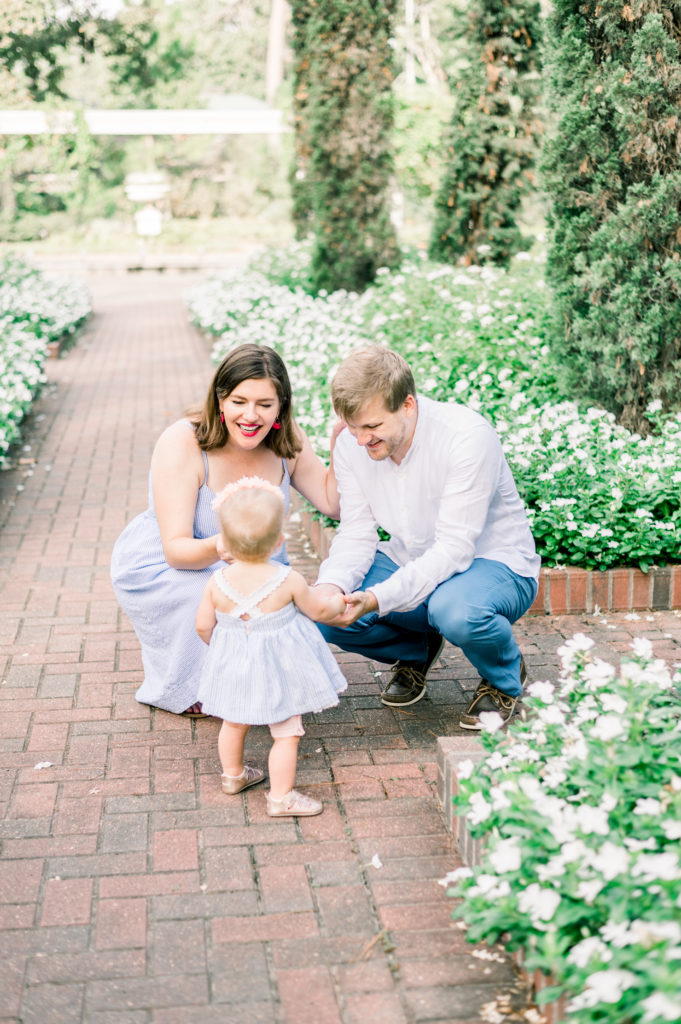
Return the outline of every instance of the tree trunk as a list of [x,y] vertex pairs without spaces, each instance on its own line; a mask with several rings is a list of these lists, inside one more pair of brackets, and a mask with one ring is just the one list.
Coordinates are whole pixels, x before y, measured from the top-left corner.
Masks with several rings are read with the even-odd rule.
[[405,58],[404,71],[405,83],[408,90],[412,91],[416,83],[415,64],[414,29],[415,19],[415,0],[405,0]]
[[269,26],[268,45],[266,63],[266,102],[273,106],[277,91],[283,80],[284,74],[284,61],[286,28],[289,11],[287,0],[272,0]]

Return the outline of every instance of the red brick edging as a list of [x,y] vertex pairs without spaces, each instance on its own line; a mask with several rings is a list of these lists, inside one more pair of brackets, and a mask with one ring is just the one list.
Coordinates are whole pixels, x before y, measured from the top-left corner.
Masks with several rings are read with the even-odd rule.
[[577,568],[554,568],[541,570],[538,595],[528,614],[568,614],[580,612],[593,612],[597,607],[602,611],[668,610],[681,608],[681,564],[660,568],[652,568],[648,573],[632,568],[615,568],[603,571],[589,570]]
[[[528,614],[550,614],[557,615],[599,611],[606,612],[615,611],[668,610],[681,608],[681,564],[651,569],[647,574],[635,568],[617,568],[601,571],[576,568],[541,569],[538,594]],[[335,533],[334,528],[326,526],[298,501],[296,506],[313,549],[321,559],[326,558]]]

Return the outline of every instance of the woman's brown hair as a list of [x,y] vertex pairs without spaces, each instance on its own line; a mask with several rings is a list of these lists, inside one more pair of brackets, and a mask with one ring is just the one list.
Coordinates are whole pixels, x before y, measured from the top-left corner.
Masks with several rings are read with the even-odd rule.
[[266,379],[271,381],[275,388],[279,402],[278,422],[282,425],[280,430],[271,429],[262,442],[279,457],[290,459],[303,449],[299,430],[293,418],[291,390],[289,378],[284,362],[273,348],[248,343],[238,346],[229,353],[216,370],[202,412],[187,413],[194,422],[198,445],[204,452],[223,447],[228,439],[228,432],[221,420],[219,401],[232,393],[243,381],[251,379]]

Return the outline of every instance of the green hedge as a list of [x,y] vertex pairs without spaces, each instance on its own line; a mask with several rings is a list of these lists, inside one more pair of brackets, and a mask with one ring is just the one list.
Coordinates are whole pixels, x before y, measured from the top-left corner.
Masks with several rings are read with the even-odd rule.
[[48,344],[72,334],[85,321],[91,310],[90,298],[84,286],[60,281],[29,266],[14,257],[0,259],[0,467],[6,466],[8,449],[19,439],[21,422],[45,379],[44,368]]

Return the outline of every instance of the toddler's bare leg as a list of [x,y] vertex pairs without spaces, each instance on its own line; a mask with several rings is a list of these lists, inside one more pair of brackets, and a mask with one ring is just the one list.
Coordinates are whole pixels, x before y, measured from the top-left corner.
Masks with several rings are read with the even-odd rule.
[[290,792],[294,788],[297,760],[297,753],[300,736],[286,736],[285,737],[275,738],[270,751],[268,764],[270,783],[270,794],[273,799],[279,800]]
[[223,720],[218,739],[218,751],[222,767],[223,774],[233,777],[239,777],[243,770],[243,755],[245,738],[249,729],[249,725],[234,723]]

